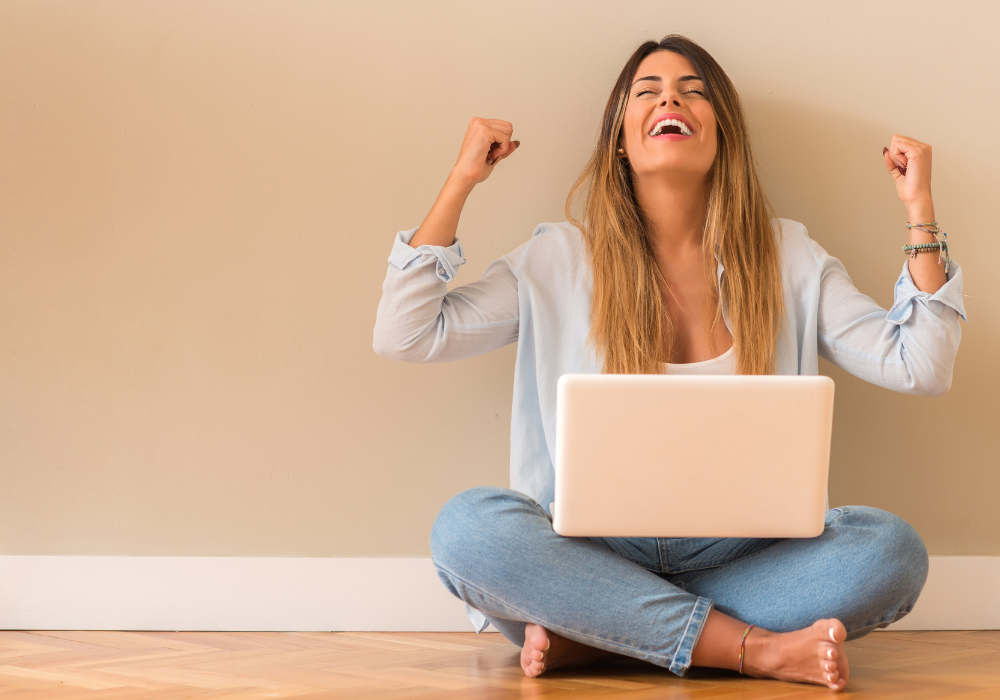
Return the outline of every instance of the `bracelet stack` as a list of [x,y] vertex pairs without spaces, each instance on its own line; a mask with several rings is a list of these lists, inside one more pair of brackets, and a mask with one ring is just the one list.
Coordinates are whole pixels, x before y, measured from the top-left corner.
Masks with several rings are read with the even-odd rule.
[[936,250],[939,252],[939,263],[944,265],[945,274],[949,273],[950,259],[947,237],[947,233],[939,226],[937,222],[927,222],[925,223],[907,224],[907,228],[911,229],[915,228],[934,235],[937,241],[933,243],[928,243],[902,246],[902,250],[909,255],[910,258],[914,258],[918,253],[930,252]]

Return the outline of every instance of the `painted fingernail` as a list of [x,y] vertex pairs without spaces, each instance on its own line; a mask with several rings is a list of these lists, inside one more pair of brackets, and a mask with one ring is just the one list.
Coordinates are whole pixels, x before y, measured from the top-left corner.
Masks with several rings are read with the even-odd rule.
[[888,148],[887,147],[883,147],[882,152],[883,156],[884,155],[888,152]]

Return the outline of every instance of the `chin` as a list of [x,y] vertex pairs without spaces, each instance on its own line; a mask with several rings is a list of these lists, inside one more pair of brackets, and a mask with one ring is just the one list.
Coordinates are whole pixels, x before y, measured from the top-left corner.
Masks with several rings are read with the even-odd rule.
[[684,160],[671,158],[671,159],[655,163],[651,163],[640,169],[636,169],[637,176],[646,176],[672,178],[696,178],[705,179],[710,168],[694,167],[688,160]]

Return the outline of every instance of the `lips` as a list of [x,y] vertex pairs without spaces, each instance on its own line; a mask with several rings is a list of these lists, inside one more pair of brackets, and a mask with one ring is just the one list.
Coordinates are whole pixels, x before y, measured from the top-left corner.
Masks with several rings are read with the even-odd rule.
[[693,136],[694,130],[687,118],[680,114],[676,113],[665,113],[657,116],[652,126],[647,133],[651,138],[657,138],[671,136],[676,137],[687,138]]

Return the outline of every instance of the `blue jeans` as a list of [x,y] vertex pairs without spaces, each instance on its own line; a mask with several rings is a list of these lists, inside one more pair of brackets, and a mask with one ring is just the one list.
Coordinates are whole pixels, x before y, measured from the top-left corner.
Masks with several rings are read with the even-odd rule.
[[483,614],[509,640],[522,647],[526,622],[536,623],[560,635],[597,648],[652,662],[682,676],[691,664],[692,653],[712,607],[743,622],[779,632],[801,629],[822,618],[838,618],[853,640],[899,619],[913,608],[927,576],[928,558],[922,539],[908,523],[886,511],[853,505],[827,511],[824,534],[811,539],[667,538],[569,538],[555,534],[549,515],[532,498],[508,489],[482,487],[459,493],[442,508],[432,528],[431,550],[440,577],[452,593]]

